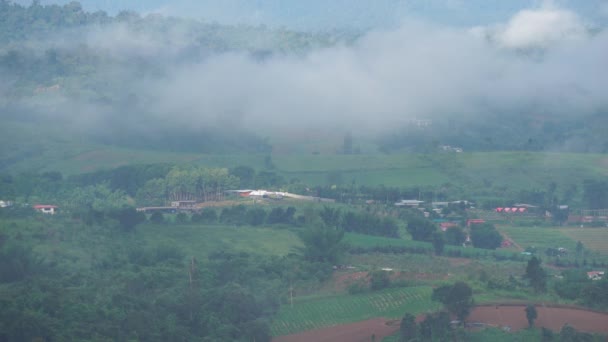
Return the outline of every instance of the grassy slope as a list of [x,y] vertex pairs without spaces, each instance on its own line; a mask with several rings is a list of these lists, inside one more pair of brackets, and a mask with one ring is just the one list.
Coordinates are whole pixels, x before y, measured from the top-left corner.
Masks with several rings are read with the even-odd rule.
[[[384,154],[372,153],[356,155],[341,155],[323,152],[317,155],[292,151],[288,153],[275,153],[272,157],[276,170],[288,179],[298,178],[311,185],[328,183],[328,174],[333,173],[343,184],[372,185],[401,186],[431,185],[438,186],[446,183],[471,189],[479,189],[480,194],[488,187],[507,187],[512,191],[523,189],[545,189],[549,182],[554,181],[564,187],[569,184],[580,184],[583,179],[600,177],[608,175],[608,158],[603,155],[517,152],[488,152],[453,154]],[[264,168],[264,155],[246,154],[233,154],[211,155],[152,150],[139,150],[87,143],[78,136],[67,136],[61,132],[61,127],[31,127],[27,124],[11,121],[3,123],[1,130],[0,149],[2,155],[0,169],[11,172],[30,170],[45,171],[56,170],[66,174],[77,174],[129,164],[156,163],[160,162],[193,163],[215,167],[231,167],[239,165],[249,165],[259,170]],[[280,151],[282,146],[276,145],[275,150]]]

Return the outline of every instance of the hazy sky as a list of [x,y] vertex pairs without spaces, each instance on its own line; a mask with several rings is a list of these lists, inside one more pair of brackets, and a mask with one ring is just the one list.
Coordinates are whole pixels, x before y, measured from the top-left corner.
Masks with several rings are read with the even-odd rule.
[[[123,9],[133,10],[143,13],[161,13],[170,15],[185,16],[223,23],[265,24],[271,26],[285,26],[300,29],[392,27],[399,24],[404,18],[415,17],[441,23],[460,26],[483,25],[506,20],[520,10],[535,6],[548,0],[308,0],[304,1],[300,0],[80,0],[86,10],[103,10],[113,13]],[[607,0],[552,0],[551,2],[571,10],[596,23],[605,23],[608,13]],[[57,3],[66,3],[70,0],[42,0],[42,4]],[[18,3],[29,4],[31,0],[17,0]]]

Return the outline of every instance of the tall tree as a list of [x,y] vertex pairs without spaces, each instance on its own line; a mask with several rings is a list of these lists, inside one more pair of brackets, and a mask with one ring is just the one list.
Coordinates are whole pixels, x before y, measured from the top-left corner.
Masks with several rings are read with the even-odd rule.
[[400,325],[400,342],[410,342],[415,340],[417,336],[417,325],[415,320],[415,316],[407,312],[402,319]]
[[413,240],[422,241],[432,241],[432,236],[436,229],[435,225],[427,219],[411,216],[413,217],[408,218],[407,230],[411,235]]
[[305,259],[312,262],[336,263],[344,250],[344,244],[341,242],[345,232],[341,229],[330,227],[326,227],[321,224],[316,226],[307,228],[299,235],[304,245],[301,250]]
[[525,311],[527,320],[530,328],[532,328],[534,324],[535,319],[538,317],[537,311],[534,305],[530,305],[530,304],[526,306]]
[[435,255],[442,255],[444,251],[445,245],[445,240],[444,236],[441,232],[437,231],[435,231],[432,235],[432,244],[434,249]]
[[541,266],[542,261],[536,257],[532,257],[528,262],[526,269],[525,278],[527,278],[534,291],[538,293],[546,291],[546,281],[547,275],[545,271]]
[[591,209],[601,209],[608,208],[608,181],[600,180],[594,180],[588,179],[584,180],[583,187],[583,199],[587,205]]
[[457,282],[452,285],[444,285],[433,290],[432,299],[441,302],[448,311],[449,312],[454,315],[463,323],[468,316],[474,304],[471,287],[467,284],[463,282]]
[[502,237],[493,225],[488,223],[482,224],[476,224],[471,227],[471,240],[474,247],[488,249],[496,249],[501,245],[502,241]]

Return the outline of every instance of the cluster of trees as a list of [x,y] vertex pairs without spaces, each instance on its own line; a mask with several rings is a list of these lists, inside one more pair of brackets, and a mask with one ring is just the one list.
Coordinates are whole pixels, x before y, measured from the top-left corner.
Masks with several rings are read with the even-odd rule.
[[154,205],[163,205],[168,201],[194,200],[197,201],[216,201],[224,199],[225,190],[237,188],[240,179],[229,174],[228,169],[212,169],[200,167],[174,167],[168,172],[164,178],[157,178],[147,181],[137,192],[136,197],[141,204]]
[[404,342],[419,341],[454,341],[465,340],[464,331],[460,329],[455,329],[451,324],[451,320],[450,315],[457,317],[463,327],[466,318],[469,314],[474,304],[471,287],[467,284],[462,282],[458,282],[451,285],[444,285],[433,290],[432,299],[442,303],[446,311],[442,311],[426,315],[425,319],[417,325],[415,318],[412,314],[407,314],[402,318],[400,328],[400,341]]
[[474,247],[488,249],[495,249],[501,246],[503,239],[501,234],[496,230],[495,226],[489,223],[485,223],[481,224],[475,224],[471,225],[470,230],[471,231],[470,235],[471,241]]
[[555,282],[553,287],[555,291],[560,297],[572,300],[579,300],[582,304],[600,309],[604,309],[608,308],[608,279],[594,280],[589,279],[584,269],[569,269],[562,272],[563,279]]
[[398,225],[396,219],[388,216],[381,217],[373,213],[361,211],[356,212],[352,211],[343,212],[339,209],[326,206],[320,211],[319,215],[326,226],[340,228],[348,232],[355,232],[370,235],[386,236],[395,238],[398,237]]
[[460,246],[466,241],[466,234],[460,226],[451,227],[444,232],[439,231],[436,225],[431,221],[418,215],[409,215],[407,219],[407,231],[411,235],[413,240],[431,242],[434,248],[435,254],[440,255],[444,253],[445,244]]

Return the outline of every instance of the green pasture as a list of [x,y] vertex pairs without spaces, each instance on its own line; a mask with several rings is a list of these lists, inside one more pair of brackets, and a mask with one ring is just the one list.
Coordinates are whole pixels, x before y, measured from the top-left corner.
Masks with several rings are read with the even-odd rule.
[[434,311],[440,307],[438,303],[431,301],[432,287],[409,287],[407,288],[393,288],[378,292],[355,295],[347,295],[331,297],[316,298],[308,300],[302,299],[296,301],[292,307],[287,304],[282,306],[274,320],[271,330],[273,336],[279,336],[346,323],[356,322],[377,317],[384,317],[398,319],[408,312],[415,314]]
[[574,240],[562,233],[560,229],[549,227],[525,227],[497,226],[498,230],[506,235],[523,248],[535,246],[538,250],[538,253],[542,255],[547,248],[555,248],[562,247],[567,249],[572,253],[574,253],[576,249],[577,240]]

